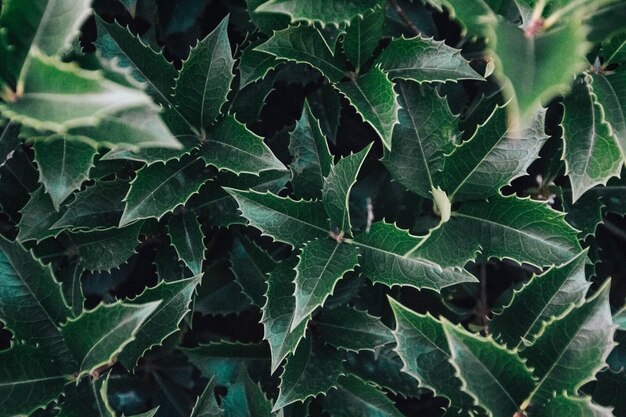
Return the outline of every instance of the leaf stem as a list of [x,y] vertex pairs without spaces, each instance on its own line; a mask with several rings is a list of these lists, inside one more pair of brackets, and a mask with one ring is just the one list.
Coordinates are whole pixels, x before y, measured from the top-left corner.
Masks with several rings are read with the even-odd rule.
[[401,7],[396,0],[388,0],[388,2],[393,9],[394,9],[396,13],[409,29],[418,37],[421,33],[417,27],[409,18]]

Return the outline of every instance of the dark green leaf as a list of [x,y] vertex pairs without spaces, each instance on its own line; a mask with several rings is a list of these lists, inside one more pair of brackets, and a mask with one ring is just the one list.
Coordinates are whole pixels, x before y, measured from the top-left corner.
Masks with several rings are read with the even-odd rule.
[[202,231],[196,214],[192,210],[187,212],[175,215],[170,220],[168,226],[168,230],[171,242],[177,253],[179,258],[184,262],[194,275],[198,275],[202,270],[202,266],[204,259],[205,246],[204,245],[204,235]]
[[61,216],[54,207],[51,197],[45,191],[43,185],[32,193],[29,201],[21,210],[22,216],[18,224],[19,232],[16,240],[21,243],[31,240],[40,241],[49,237],[53,237],[59,234],[61,230],[49,230],[54,228],[53,226]]
[[292,22],[297,22],[301,21],[309,23],[319,23],[323,26],[328,25],[334,25],[349,24],[351,20],[357,16],[363,15],[367,10],[377,8],[382,4],[381,0],[332,0],[328,1],[316,0],[269,0],[254,10],[255,13],[276,13],[285,14],[290,17]]
[[357,376],[350,375],[340,377],[337,383],[337,388],[332,390],[325,396],[324,403],[324,408],[334,416],[339,417],[401,417],[403,414],[398,411],[391,400],[380,390],[376,388]]
[[264,295],[266,292],[266,286],[267,274],[273,271],[277,264],[275,260],[262,249],[246,237],[242,236],[234,241],[230,259],[231,268],[244,293],[250,298],[254,305],[261,307],[265,302]]
[[347,29],[343,44],[344,51],[347,57],[354,66],[357,72],[363,64],[367,62],[378,45],[381,37],[384,20],[384,11],[381,9],[376,9],[362,16],[358,16],[353,19],[350,25]]
[[393,340],[391,330],[382,323],[379,318],[370,315],[366,312],[347,307],[339,307],[329,310],[322,310],[320,314],[314,319],[314,325],[319,335],[328,343],[338,348],[355,351],[364,350],[372,350],[389,343]]

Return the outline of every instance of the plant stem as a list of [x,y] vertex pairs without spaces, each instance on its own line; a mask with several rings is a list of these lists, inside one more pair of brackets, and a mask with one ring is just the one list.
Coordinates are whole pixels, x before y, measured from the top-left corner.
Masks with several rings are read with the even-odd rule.
[[391,7],[393,7],[396,13],[401,19],[405,24],[416,36],[422,34],[417,27],[409,18],[404,11],[397,2],[396,0],[388,0]]

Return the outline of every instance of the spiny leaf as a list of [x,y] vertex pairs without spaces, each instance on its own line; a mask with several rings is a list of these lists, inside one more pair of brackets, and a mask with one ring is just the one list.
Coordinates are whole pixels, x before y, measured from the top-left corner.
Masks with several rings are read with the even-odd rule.
[[235,275],[237,281],[241,286],[244,293],[250,298],[254,305],[261,307],[265,302],[264,295],[266,292],[266,286],[267,274],[273,271],[277,263],[270,255],[252,241],[244,236],[235,239],[231,253],[230,260],[231,269]]
[[175,93],[175,101],[180,111],[196,128],[202,132],[212,124],[220,113],[222,107],[226,101],[226,97],[230,89],[230,85],[234,77],[233,72],[234,62],[227,33],[228,17],[222,20],[220,24],[191,50],[189,57],[184,63],[176,82]]
[[362,233],[357,235],[354,240],[361,256],[360,263],[363,272],[374,282],[380,282],[387,286],[400,285],[412,286],[416,288],[428,288],[438,291],[445,287],[464,282],[476,282],[476,278],[468,272],[462,269],[462,264],[452,268],[443,268],[435,262],[424,257],[419,253],[412,252],[421,241],[421,239],[411,235],[406,231],[399,229],[395,225],[382,222],[373,223],[368,233]]
[[[626,72],[623,67],[626,62],[626,56],[620,60],[622,60],[621,65],[611,72],[604,72],[592,73],[590,78],[585,78],[585,81],[590,81],[589,87],[592,89],[596,105],[602,107],[605,122],[609,124],[611,128],[611,134],[616,141],[623,159],[626,154],[626,106],[624,103],[626,99]],[[626,40],[624,41],[623,53],[626,55]]]
[[452,324],[447,320],[442,323],[447,337],[451,355],[450,362],[456,370],[456,374],[462,381],[461,389],[474,398],[475,403],[485,409],[492,417],[511,417],[518,411],[534,386],[534,380],[531,372],[515,351],[510,351],[499,345],[489,338],[482,338]]
[[49,237],[54,237],[60,233],[60,230],[52,230],[55,223],[61,216],[62,212],[58,213],[55,209],[49,194],[46,193],[43,186],[42,186],[32,193],[28,203],[22,208],[21,212],[22,216],[18,225],[19,230],[17,238],[18,242],[23,243],[30,240],[34,240],[38,242]]
[[328,25],[334,25],[339,26],[348,23],[357,16],[362,16],[367,10],[380,7],[382,2],[379,0],[333,0],[329,1],[315,0],[271,0],[262,4],[254,10],[254,13],[277,13],[289,15],[292,23],[301,21],[309,23],[319,23],[323,26]]
[[442,41],[436,41],[431,38],[424,38],[420,36],[406,39],[404,37],[393,39],[380,55],[376,62],[388,75],[390,79],[399,79],[412,80],[420,83],[427,82],[437,82],[456,81],[468,79],[480,80],[484,79],[469,66],[469,62],[462,57],[459,50],[448,46]]
[[65,384],[73,378],[43,351],[33,345],[18,345],[6,351],[0,352],[0,417],[12,417],[18,415],[29,415],[40,407],[44,407],[60,395]]
[[378,45],[382,35],[382,30],[385,18],[383,9],[376,9],[362,16],[358,16],[353,19],[349,27],[347,28],[345,37],[343,41],[343,48],[347,58],[354,66],[357,72],[363,64],[367,62]]
[[147,305],[151,303],[161,302],[140,325],[135,332],[135,340],[126,345],[119,355],[119,360],[128,370],[132,370],[141,356],[150,348],[161,344],[164,339],[178,330],[181,322],[186,314],[190,311],[189,306],[196,287],[203,275],[197,275],[191,278],[170,282],[163,281],[153,288],[146,289],[143,293],[127,302],[132,305]]
[[224,410],[219,407],[215,394],[216,382],[212,377],[202,393],[198,398],[191,413],[191,417],[222,417]]
[[79,376],[90,373],[100,366],[114,363],[116,357],[124,348],[127,344],[133,341],[142,324],[156,309],[160,305],[160,300],[142,305],[134,305],[119,303],[108,305],[101,304],[95,309],[84,313],[79,317],[69,319],[61,329],[64,338],[71,352],[79,365]]
[[383,163],[396,180],[413,192],[427,198],[432,198],[431,191],[435,186],[433,178],[443,164],[443,154],[450,152],[459,135],[457,124],[457,119],[452,113],[445,99],[439,96],[436,90],[427,88],[421,88],[417,83],[410,81],[398,80],[395,85],[399,100],[399,124],[394,127],[391,149],[385,149]]
[[296,306],[296,302],[294,296],[295,286],[293,282],[296,276],[295,268],[297,264],[297,258],[294,256],[280,263],[269,275],[267,287],[266,302],[262,310],[263,314],[261,321],[264,327],[264,339],[268,341],[271,352],[271,372],[273,373],[288,354],[293,353],[304,336],[306,329],[307,321],[303,321],[292,331],[291,329]]
[[398,112],[399,108],[397,95],[393,88],[393,84],[384,72],[380,68],[375,67],[362,76],[354,80],[337,84],[337,87],[340,91],[349,101],[366,123],[370,125],[376,132],[382,140],[384,147],[390,149],[394,127],[398,122]]
[[379,318],[370,315],[366,312],[344,306],[328,310],[323,310],[315,317],[314,324],[318,334],[328,343],[338,348],[355,351],[364,350],[372,350],[389,343],[394,340],[389,328],[382,323]]
[[281,60],[291,61],[295,62],[308,64],[319,70],[323,75],[332,81],[337,82],[341,80],[344,76],[345,71],[340,61],[334,57],[333,53],[324,39],[319,30],[312,26],[293,26],[286,29],[275,32],[269,40],[254,49],[270,54]]
[[172,244],[181,260],[187,265],[195,276],[201,273],[205,250],[204,241],[204,235],[202,231],[196,214],[192,210],[187,212],[172,216],[168,224],[168,231]]
[[396,351],[404,364],[402,370],[418,380],[420,385],[433,391],[435,395],[447,398],[450,402],[450,407],[454,409],[467,409],[472,407],[473,399],[461,390],[461,383],[454,375],[455,371],[450,361],[451,354],[442,323],[428,314],[424,315],[418,314],[412,311],[390,298],[390,303],[397,324],[393,333],[397,343]]
[[175,161],[171,161],[165,164],[157,163],[147,166],[137,171],[137,175],[133,181],[125,198],[126,205],[120,221],[120,226],[124,226],[134,221],[154,217],[158,219],[167,213],[172,211],[178,206],[186,203],[189,198],[197,192],[206,179],[203,172],[205,166],[202,160],[190,157]]
[[350,235],[352,234],[352,228],[350,220],[349,205],[349,199],[351,190],[356,181],[360,170],[372,146],[371,142],[361,151],[343,158],[335,165],[331,167],[329,174],[324,180],[322,194],[322,202],[326,211],[329,215],[331,227],[336,229],[340,232]]
[[308,101],[306,99],[301,117],[297,122],[294,130],[290,135],[289,150],[293,159],[289,167],[292,173],[291,184],[296,196],[309,199],[322,197],[320,191],[323,187],[324,179],[330,172],[333,163],[326,138],[322,132],[319,121],[314,116]]
[[208,132],[208,140],[203,142],[199,155],[207,165],[212,165],[221,170],[227,170],[237,174],[245,173],[258,175],[261,171],[272,170],[286,170],[286,168],[276,157],[263,141],[263,138],[253,133],[244,125],[240,123],[232,116],[228,115],[218,122],[219,123]]
[[11,156],[19,144],[20,142],[19,136],[20,128],[19,124],[10,121],[8,122],[3,122],[0,118],[0,127],[1,131],[0,136],[0,167],[4,165]]
[[485,123],[479,127],[471,139],[456,147],[451,154],[445,156],[442,170],[437,181],[441,187],[448,195],[451,200],[477,200],[495,194],[504,186],[508,184],[514,179],[525,174],[527,169],[534,160],[538,158],[539,151],[549,136],[544,134],[545,110],[539,111],[533,120],[521,131],[515,131],[511,129],[508,122],[505,108],[497,107]]
[[64,391],[64,399],[58,417],[81,417],[85,416],[102,417],[114,417],[115,415],[108,402],[107,393],[107,384],[110,373],[95,379],[87,378],[83,378],[80,382],[73,384],[67,384]]
[[587,190],[598,184],[605,185],[610,178],[620,174],[623,163],[623,156],[609,124],[605,120],[603,107],[599,104],[590,84],[584,78],[576,83],[571,93],[564,99],[563,134],[564,143],[563,152],[566,168],[566,173],[570,178],[572,190],[572,197],[574,202]]
[[467,259],[468,255],[472,257],[475,250],[480,246],[480,252],[487,258],[508,258],[520,263],[524,262],[538,266],[560,265],[568,261],[582,250],[576,236],[578,232],[565,222],[564,215],[548,207],[545,203],[533,201],[529,199],[521,199],[514,196],[506,197],[497,194],[490,197],[488,202],[465,202],[457,212],[452,213],[452,218],[440,227],[432,231],[419,247],[418,252],[429,259],[435,259],[441,264],[445,264],[445,260]]
[[575,306],[543,326],[542,330],[533,344],[520,353],[534,370],[534,374],[541,379],[529,397],[532,402],[546,402],[554,391],[575,394],[583,384],[593,379],[597,371],[605,365],[605,361],[614,346],[613,337],[615,330],[613,323],[608,299],[610,284],[609,279],[597,292],[594,296],[583,304]]
[[495,315],[489,325],[490,330],[496,338],[512,348],[531,344],[540,331],[544,323],[566,311],[572,303],[578,303],[583,299],[590,285],[585,278],[585,263],[587,259],[587,249],[566,263],[558,267],[552,267],[543,274],[532,277],[529,282],[516,292],[510,304],[503,309],[501,313]]
[[248,85],[266,77],[267,74],[278,66],[280,62],[277,62],[273,55],[254,49],[261,44],[258,42],[254,42],[243,49],[238,61],[238,68],[240,76],[240,88],[241,90]]
[[254,191],[246,191],[224,188],[236,200],[243,215],[251,225],[259,229],[266,235],[270,236],[276,240],[289,244],[294,247],[298,247],[304,242],[314,239],[328,236],[330,230],[326,213],[321,202],[315,201],[296,201],[288,198],[280,197],[271,193],[262,193]]
[[266,397],[260,386],[252,380],[246,370],[242,369],[239,374],[237,382],[229,385],[227,394],[222,398],[221,402],[224,412],[224,417],[242,417],[246,416],[255,417],[273,417],[272,404]]
[[299,255],[300,261],[296,267],[295,288],[295,296],[296,304],[293,321],[292,320],[290,331],[295,330],[299,324],[303,321],[318,307],[323,305],[328,296],[332,294],[336,284],[346,272],[354,270],[358,261],[358,254],[355,246],[326,239],[316,239],[304,245]]
[[16,221],[19,217],[18,211],[28,202],[28,195],[36,190],[39,186],[37,180],[37,172],[21,145],[11,153],[11,157],[7,160],[0,164],[0,206],[5,214]]
[[[569,396],[566,394],[560,394],[562,395],[557,395],[549,401],[547,405],[539,410],[538,412],[541,416],[550,417],[554,417],[566,415],[570,417],[613,417],[614,414],[610,408],[606,408],[593,403],[590,397],[577,397]],[[534,416],[536,414],[529,414],[530,416]]]
[[294,354],[288,358],[281,376],[280,392],[272,410],[276,411],[296,401],[303,401],[310,397],[327,392],[336,385],[338,378],[344,373],[341,364],[341,353],[333,348],[313,342],[310,337],[302,340]]
[[35,159],[40,175],[40,181],[51,198],[56,211],[59,211],[60,204],[76,190],[89,178],[89,172],[93,165],[93,160],[97,153],[96,149],[86,140],[79,137],[74,137],[63,135],[52,135],[46,138],[36,138],[33,144]]

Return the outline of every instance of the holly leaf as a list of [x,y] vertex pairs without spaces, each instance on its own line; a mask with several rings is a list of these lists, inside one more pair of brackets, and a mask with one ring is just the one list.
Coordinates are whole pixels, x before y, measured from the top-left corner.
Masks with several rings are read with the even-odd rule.
[[306,99],[301,117],[297,122],[294,130],[290,135],[289,149],[292,159],[290,166],[292,177],[290,181],[295,195],[302,198],[312,199],[322,197],[320,191],[323,187],[324,179],[330,172],[333,161],[328,146],[326,138],[322,132],[319,120],[315,118],[308,101]]
[[[33,345],[17,345],[10,349],[0,352],[0,417],[12,417],[18,415],[29,415],[37,409],[46,405],[57,398],[61,393],[65,384],[71,380],[72,376],[57,363],[45,352]],[[23,360],[28,357],[28,361]]]
[[336,228],[341,234],[341,232],[352,235],[352,228],[350,220],[349,205],[349,199],[351,190],[357,179],[358,174],[372,146],[371,143],[359,152],[342,158],[338,163],[332,166],[328,175],[324,180],[322,194],[322,202],[326,211],[329,215],[331,228]]
[[533,344],[520,352],[534,370],[534,374],[540,379],[529,398],[534,403],[546,403],[554,391],[575,394],[583,384],[592,380],[598,370],[605,366],[605,361],[614,346],[613,337],[615,330],[608,300],[610,279],[597,291],[595,295],[584,303],[576,305],[544,325],[541,332]]
[[[328,44],[318,29],[312,26],[292,26],[286,29],[275,32],[269,40],[255,48],[255,50],[267,53],[275,57],[280,60],[308,64],[317,69],[326,77],[333,82],[337,82],[344,78],[345,74],[341,61],[334,57],[332,48]],[[269,3],[265,3],[262,7]]]
[[317,201],[298,201],[268,193],[262,193],[251,190],[247,191],[231,189],[232,188],[223,188],[236,200],[243,217],[247,219],[251,225],[257,228],[267,235],[278,241],[286,243],[295,248],[307,241],[328,236],[329,230],[328,220],[322,203]]
[[204,259],[205,246],[203,241],[204,237],[201,227],[196,214],[192,211],[185,211],[187,212],[172,216],[168,224],[168,231],[171,242],[177,253],[179,258],[184,262],[194,275],[200,274],[202,270],[202,266]]
[[59,212],[60,204],[65,200],[89,178],[89,172],[93,166],[93,161],[97,151],[89,142],[78,137],[69,137],[65,135],[53,135],[46,138],[36,138],[33,144],[35,158],[40,176],[40,180],[51,199],[55,210]]
[[590,83],[583,79],[576,83],[571,93],[564,98],[563,135],[564,142],[563,157],[572,188],[572,198],[574,202],[587,190],[598,184],[605,185],[611,177],[619,176],[624,162],[623,156],[609,124],[605,121],[603,108],[598,102]]
[[240,76],[240,90],[252,83],[265,78],[268,73],[279,65],[274,56],[270,54],[254,49],[262,43],[260,42],[253,42],[242,50],[238,62],[238,68]]
[[580,302],[585,296],[590,284],[585,277],[585,265],[587,258],[587,250],[585,250],[566,263],[557,267],[552,267],[542,274],[531,278],[520,290],[516,291],[510,304],[504,307],[502,311],[494,316],[489,325],[490,330],[496,339],[504,343],[511,348],[522,347],[531,344],[543,328],[543,324],[565,312],[571,304]]
[[305,334],[307,322],[303,321],[292,331],[292,326],[296,305],[294,296],[295,286],[293,282],[296,276],[295,268],[297,264],[297,257],[292,257],[280,263],[269,275],[266,295],[265,293],[266,302],[262,309],[262,315],[261,322],[264,327],[264,339],[268,341],[271,352],[271,373],[275,372],[284,358],[295,351]]
[[443,265],[473,256],[475,250],[480,247],[480,253],[487,258],[509,258],[519,263],[523,262],[540,267],[563,264],[582,251],[577,238],[577,231],[567,224],[564,219],[564,214],[551,209],[545,203],[519,198],[515,196],[505,197],[497,194],[490,197],[488,202],[465,202],[458,211],[452,213],[451,219],[440,227],[432,231],[419,247],[419,253],[428,259],[433,259]]
[[246,370],[242,369],[239,374],[237,382],[229,385],[227,394],[222,398],[221,403],[224,410],[224,416],[229,417],[248,416],[269,417],[273,416],[272,409],[272,403],[266,397],[260,386],[252,380]]
[[50,237],[55,237],[62,231],[58,230],[51,230],[61,214],[56,211],[50,197],[45,191],[43,185],[33,192],[27,204],[22,208],[21,212],[22,216],[18,224],[19,232],[16,240],[21,243],[31,240],[38,242]]
[[19,135],[20,131],[20,125],[10,121],[4,122],[0,119],[0,167],[4,165],[9,160],[20,143]]
[[394,127],[398,122],[398,112],[399,108],[397,95],[393,88],[393,84],[384,72],[376,66],[365,74],[354,80],[337,84],[336,86],[343,95],[349,100],[350,104],[354,107],[365,123],[369,124],[376,132],[382,140],[384,147],[390,149]]
[[102,365],[114,363],[117,356],[135,337],[144,322],[156,309],[159,305],[160,301],[140,305],[125,304],[120,302],[108,305],[100,304],[96,309],[86,312],[75,318],[70,318],[61,328],[63,336],[71,352],[79,365],[78,377],[90,373]]
[[438,291],[445,287],[464,282],[477,282],[476,278],[468,272],[459,267],[465,263],[452,268],[443,268],[435,262],[422,256],[421,252],[415,253],[415,249],[423,240],[414,236],[392,224],[381,222],[372,223],[369,233],[361,233],[354,238],[355,244],[359,249],[360,257],[360,265],[364,274],[368,276],[374,283],[379,282],[390,287],[394,285],[412,286],[416,288],[428,288]]
[[216,383],[215,379],[212,378],[207,385],[202,393],[198,398],[191,413],[191,417],[222,417],[224,414],[224,410],[219,406],[215,395]]
[[[611,72],[604,72],[592,73],[590,78],[585,78],[585,81],[591,82],[587,85],[592,90],[595,105],[602,108],[605,122],[611,126],[611,134],[618,146],[623,160],[626,153],[626,105],[623,104],[626,97],[626,72],[623,68],[623,64],[626,63],[626,39],[619,50],[614,52],[621,65]],[[619,55],[625,55],[623,58]]]
[[385,15],[382,9],[376,9],[362,16],[358,16],[353,19],[350,25],[346,30],[346,34],[343,43],[343,49],[345,54],[348,59],[354,66],[357,72],[363,64],[367,62],[377,47],[382,36],[382,31]]
[[497,107],[485,123],[478,128],[472,138],[456,147],[452,153],[445,156],[442,170],[438,177],[437,182],[446,193],[451,201],[466,200],[476,200],[496,194],[503,186],[507,185],[514,179],[526,174],[527,169],[533,161],[537,159],[540,150],[548,137],[544,132],[545,116],[545,110],[539,111],[533,120],[521,131],[512,130],[508,122],[505,108]]
[[299,261],[296,267],[295,288],[295,296],[296,304],[293,321],[292,320],[290,331],[295,330],[299,324],[305,320],[317,307],[322,306],[328,297],[332,294],[337,283],[346,272],[354,270],[358,261],[358,255],[356,246],[326,239],[316,239],[304,245],[299,255]]
[[324,399],[323,406],[326,411],[337,417],[351,417],[355,416],[372,417],[378,416],[401,417],[403,414],[398,411],[394,404],[382,391],[355,375],[347,375],[339,378],[337,384],[337,388],[328,392]]
[[446,320],[442,322],[449,345],[451,356],[450,363],[454,366],[457,376],[462,380],[462,390],[469,394],[474,400],[476,404],[488,411],[493,417],[509,417],[516,414],[534,387],[534,379],[531,371],[515,352],[497,344],[490,338],[482,338],[468,332],[463,328],[456,326]]
[[366,350],[372,350],[394,341],[390,329],[383,324],[378,317],[371,316],[367,312],[354,309],[350,307],[345,306],[327,310],[323,310],[314,318],[314,325],[319,335],[328,343],[337,348],[355,351]]
[[178,331],[180,324],[185,316],[190,310],[189,306],[196,287],[203,275],[197,275],[191,278],[170,282],[161,281],[156,287],[146,289],[142,294],[126,302],[131,305],[148,305],[152,303],[160,303],[140,325],[135,331],[135,339],[126,345],[119,354],[119,362],[129,370],[133,370],[140,357],[152,347],[160,345],[169,336]]
[[221,170],[227,170],[239,175],[245,173],[258,175],[261,171],[274,170],[286,170],[286,168],[276,157],[263,141],[263,138],[253,133],[244,125],[240,123],[232,116],[228,115],[219,121],[208,133],[208,139],[203,142],[199,155],[207,165],[212,165]]
[[138,170],[135,178],[131,183],[129,191],[124,200],[126,204],[120,222],[120,227],[124,226],[141,219],[154,218],[160,219],[165,214],[172,211],[180,205],[185,204],[190,197],[197,192],[206,179],[203,173],[205,165],[201,159],[189,157],[178,161],[174,160],[167,163],[155,163]]
[[254,13],[267,13],[286,14],[291,18],[291,22],[319,23],[323,26],[328,25],[340,26],[345,24],[349,24],[351,20],[358,16],[362,16],[367,10],[378,8],[382,5],[380,0],[331,0],[330,2],[319,0],[306,1],[300,0],[271,0],[262,4],[254,10]]
[[573,417],[613,417],[614,414],[610,408],[606,408],[593,403],[590,397],[574,397],[563,394],[561,395],[557,395],[549,401],[547,405],[540,410],[541,416],[552,417],[562,416],[565,415]]
[[414,82],[398,80],[395,85],[399,101],[399,124],[394,127],[391,148],[385,150],[382,162],[395,179],[411,191],[427,198],[432,198],[431,191],[435,186],[434,177],[443,165],[443,153],[450,153],[459,135],[457,124],[457,119],[452,113],[445,98],[440,97],[435,89],[423,88]]
[[461,389],[461,381],[455,377],[455,369],[450,362],[451,354],[442,323],[429,314],[424,315],[413,312],[389,297],[390,304],[397,324],[393,333],[397,343],[396,351],[404,364],[402,371],[416,379],[420,386],[430,389],[436,395],[448,399],[450,408],[456,410],[473,408],[473,399]]
[[227,30],[228,24],[228,16],[221,21],[219,25],[192,49],[188,59],[184,61],[183,66],[176,81],[175,92],[175,101],[180,112],[188,120],[200,131],[204,132],[216,119],[226,101],[227,94],[230,90],[230,85],[234,77],[233,70],[235,61],[232,56]]
[[70,228],[74,230],[78,229],[97,230],[117,227],[124,210],[124,204],[123,200],[129,189],[129,182],[117,179],[113,181],[96,181],[94,185],[88,187],[83,190],[76,193],[74,199],[68,206],[66,211],[51,227],[55,229]]
[[110,373],[93,379],[84,377],[81,381],[74,384],[67,384],[64,391],[64,398],[58,417],[82,417],[87,415],[97,417],[114,417],[115,415],[108,402],[107,393],[107,386]]
[[461,56],[461,51],[446,45],[443,41],[436,41],[432,38],[425,38],[417,36],[409,39],[402,37],[393,39],[377,59],[377,63],[390,79],[397,79],[412,80],[420,83],[427,82],[440,82],[466,80],[470,79],[477,80],[484,79],[470,67],[469,62]]
[[73,249],[77,251],[80,264],[87,270],[94,271],[109,271],[123,263],[135,253],[135,249],[139,242],[139,234],[144,222],[137,222],[135,224],[121,228],[110,229],[101,231],[75,232],[69,235],[74,245]]
[[243,291],[250,299],[254,305],[261,307],[265,302],[264,295],[266,292],[266,286],[267,274],[274,270],[277,263],[268,253],[246,237],[242,236],[234,241],[230,257],[230,266],[235,276],[237,281],[241,286]]
[[288,358],[281,376],[280,391],[272,411],[277,411],[284,407],[297,401],[302,402],[307,399],[327,392],[336,385],[338,378],[344,373],[341,364],[341,355],[339,351],[333,348],[313,342],[310,337],[302,340],[294,354]]

